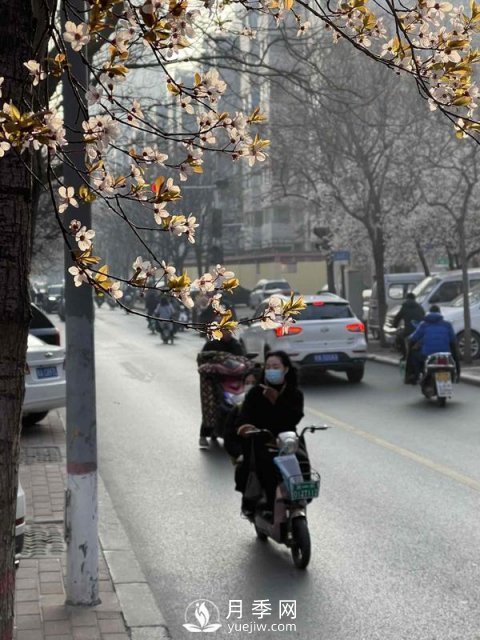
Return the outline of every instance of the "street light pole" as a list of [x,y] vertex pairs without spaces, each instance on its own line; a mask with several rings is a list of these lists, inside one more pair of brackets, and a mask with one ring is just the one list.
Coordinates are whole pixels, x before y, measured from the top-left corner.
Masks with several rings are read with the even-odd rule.
[[[65,292],[66,338],[66,378],[67,382],[66,425],[67,485],[65,511],[65,537],[67,545],[67,569],[66,590],[67,604],[92,606],[99,603],[98,590],[98,528],[96,412],[93,311],[92,289],[87,285],[75,288],[72,276],[66,275]],[[63,106],[69,163],[64,162],[64,184],[75,188],[76,195],[82,183],[81,172],[85,171],[85,147],[82,131],[83,110],[79,104],[79,99],[85,102],[81,87],[88,87],[88,68],[83,62],[80,54],[68,48],[67,54],[72,77],[78,82],[76,92],[67,78],[63,83]],[[91,205],[77,198],[80,204],[78,209],[68,208],[64,215],[67,226],[74,217],[88,228],[91,229]],[[82,0],[70,0],[69,5],[74,15],[86,15],[86,3]],[[72,265],[71,252],[65,247],[65,269]],[[65,13],[65,2],[62,14],[62,25],[69,19]]]

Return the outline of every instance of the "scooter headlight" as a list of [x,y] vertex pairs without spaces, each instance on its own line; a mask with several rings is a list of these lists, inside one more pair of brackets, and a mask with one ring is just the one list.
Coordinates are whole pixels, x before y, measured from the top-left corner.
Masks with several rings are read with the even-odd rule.
[[277,441],[279,449],[285,454],[291,454],[295,453],[298,449],[298,437],[295,432],[291,431],[292,432],[283,432],[278,435]]

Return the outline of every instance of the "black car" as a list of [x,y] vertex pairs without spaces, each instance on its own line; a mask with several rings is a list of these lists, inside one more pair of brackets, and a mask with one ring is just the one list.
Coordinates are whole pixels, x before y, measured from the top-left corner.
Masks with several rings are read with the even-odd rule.
[[46,298],[44,302],[44,308],[47,313],[53,313],[58,311],[58,306],[60,301],[63,297],[64,293],[64,286],[61,284],[48,285],[47,291]]
[[29,332],[45,342],[49,344],[60,346],[60,332],[42,310],[31,302],[31,310],[32,316],[30,324]]

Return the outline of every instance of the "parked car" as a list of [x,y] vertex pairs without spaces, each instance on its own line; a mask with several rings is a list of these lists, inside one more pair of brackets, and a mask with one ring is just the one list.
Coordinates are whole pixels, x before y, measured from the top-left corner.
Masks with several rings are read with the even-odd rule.
[[[423,279],[413,290],[417,301],[427,312],[432,304],[437,304],[441,306],[450,304],[454,302],[463,306],[463,288],[462,271],[456,270],[440,274],[436,274]],[[384,328],[386,332],[387,342],[393,342],[394,338],[394,333],[390,331],[393,324],[393,320],[400,308],[400,304],[389,310],[386,317]],[[478,284],[480,287],[480,269],[471,269],[469,272],[469,285],[473,291]],[[389,338],[387,334],[391,334]]]
[[21,553],[23,549],[24,544],[26,509],[26,504],[25,493],[19,480],[18,484],[17,495],[15,529],[15,566],[18,567]]
[[[287,333],[283,336],[281,328],[264,330],[258,320],[243,329],[239,337],[247,353],[257,353],[257,360],[264,362],[266,355],[271,351],[280,349],[285,351],[299,369],[320,372],[328,370],[346,372],[349,382],[359,382],[363,379],[367,352],[364,324],[355,316],[347,300],[330,293],[303,297],[307,307],[296,318],[295,324],[289,327]],[[265,300],[255,311],[253,317],[259,317],[267,306]]]
[[30,426],[40,421],[53,409],[65,406],[66,400],[65,353],[63,348],[51,345],[47,345],[40,339],[30,334],[28,338],[27,357],[25,376],[25,394],[22,411],[22,419],[24,426]]
[[[417,300],[423,307],[427,311],[431,304],[441,304],[450,303],[463,293],[463,281],[461,269],[433,275],[424,279],[413,291]],[[468,269],[469,279],[469,287],[472,288],[480,284],[480,269]]]
[[[458,297],[449,305],[441,306],[441,311],[445,319],[451,322],[457,337],[460,353],[463,355],[465,343],[464,330],[464,303],[463,294]],[[476,285],[469,293],[469,304],[471,320],[471,352],[472,358],[476,359],[480,358],[480,285]]]
[[64,294],[64,285],[60,284],[56,284],[47,286],[47,293],[46,298],[44,302],[44,308],[47,313],[53,313],[57,312],[58,308],[58,304],[60,300]]
[[31,308],[32,316],[29,329],[30,334],[34,335],[49,344],[60,346],[60,332],[42,310],[36,305],[32,303]]
[[285,278],[279,280],[260,280],[251,292],[249,298],[249,304],[252,309],[257,308],[260,303],[268,297],[275,294],[284,295],[290,295],[292,288]]
[[[387,312],[394,307],[398,309],[405,300],[407,294],[415,288],[425,277],[424,272],[415,272],[411,273],[404,273],[384,274],[386,296]],[[374,281],[369,300],[367,322],[369,332],[374,339],[378,338],[379,332],[379,320],[377,290],[377,283]]]
[[250,290],[240,285],[233,289],[232,294],[224,294],[223,297],[224,300],[230,300],[233,306],[242,305],[248,306],[250,298],[251,290]]

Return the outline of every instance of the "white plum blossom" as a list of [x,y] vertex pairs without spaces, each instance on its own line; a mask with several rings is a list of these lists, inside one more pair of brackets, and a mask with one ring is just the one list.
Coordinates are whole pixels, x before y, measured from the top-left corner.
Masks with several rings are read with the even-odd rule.
[[135,99],[130,110],[130,113],[128,114],[127,119],[129,122],[136,123],[138,118],[144,118],[144,115],[139,102]]
[[115,299],[119,299],[123,297],[123,292],[120,287],[121,287],[121,283],[117,281],[116,280],[108,289],[108,291],[113,298]]
[[163,259],[161,262],[161,266],[167,278],[174,276],[176,272],[176,268],[174,266],[168,265]]
[[131,170],[131,176],[135,181],[138,187],[139,186],[144,186],[146,183],[145,179],[144,179],[142,170],[136,165],[134,164],[130,164]]
[[81,251],[85,251],[91,248],[92,244],[92,239],[95,235],[95,230],[87,230],[86,226],[82,226],[78,231],[75,236],[78,246]]
[[300,22],[299,23],[299,27],[296,35],[299,37],[305,34],[309,29],[311,25],[310,21],[306,20],[308,21]]
[[60,198],[60,203],[58,209],[59,213],[63,213],[68,207],[68,206],[72,206],[78,208],[78,201],[74,197],[74,187],[70,186],[66,187],[62,185],[58,190]]
[[225,306],[221,304],[222,295],[219,292],[212,297],[211,304],[212,308],[218,313],[222,315],[226,313],[227,309]]
[[153,162],[162,166],[167,159],[168,159],[168,155],[161,153],[158,149],[150,147],[145,147],[142,151],[142,158],[144,162]]
[[150,261],[143,261],[143,257],[138,256],[132,265],[134,271],[137,279],[141,279],[145,280],[151,276],[155,274],[156,268]]
[[77,25],[71,21],[66,21],[65,26],[66,31],[63,33],[64,41],[70,43],[73,51],[79,52],[90,40],[89,27],[86,23],[81,23]]
[[100,150],[104,150],[112,140],[115,140],[118,136],[120,132],[117,122],[109,115],[91,116],[88,121],[82,123],[82,126],[85,132],[84,138],[86,142],[91,144],[95,143]]
[[190,243],[193,244],[195,243],[195,230],[199,225],[196,221],[196,217],[192,215],[189,215],[186,222],[186,230],[185,232]]
[[201,82],[195,88],[196,97],[208,99],[212,104],[216,104],[221,96],[226,90],[226,83],[221,79],[217,70],[215,69],[210,69],[203,77]]
[[87,274],[89,273],[88,270],[82,270],[78,267],[74,265],[68,269],[69,273],[74,276],[74,283],[76,287],[80,286],[84,283],[88,282]]
[[166,202],[159,203],[154,203],[154,218],[157,224],[161,225],[163,222],[163,220],[170,217],[169,213],[166,209]]
[[41,64],[34,60],[30,60],[23,64],[28,70],[33,79],[32,82],[33,86],[37,86],[40,82],[46,78],[46,73],[42,69],[40,65]]
[[49,140],[48,145],[50,148],[55,150],[57,146],[64,146],[67,142],[65,137],[66,133],[63,120],[62,118],[54,108],[51,108],[50,111],[45,114],[44,123],[49,131]]
[[192,286],[197,287],[201,293],[207,293],[215,290],[215,284],[214,279],[211,273],[207,273],[193,281]]
[[9,142],[5,140],[1,140],[0,143],[0,158],[4,156],[4,155],[11,147],[10,143]]
[[191,96],[182,95],[180,98],[180,104],[181,108],[185,110],[188,114],[194,114],[194,108],[192,104],[191,105],[192,100]]
[[104,193],[109,193],[111,194],[115,192],[114,179],[112,175],[108,173],[105,173],[100,176],[93,177],[93,183],[97,190]]
[[103,88],[99,85],[96,86],[90,85],[86,94],[87,101],[89,106],[94,106],[92,105],[99,103],[103,96]]

